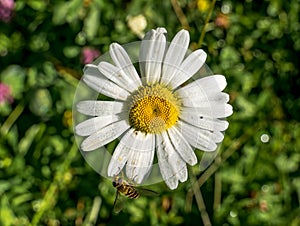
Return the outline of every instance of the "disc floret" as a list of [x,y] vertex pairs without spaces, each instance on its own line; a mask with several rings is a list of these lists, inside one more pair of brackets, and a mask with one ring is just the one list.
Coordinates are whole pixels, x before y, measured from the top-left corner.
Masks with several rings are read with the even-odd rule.
[[158,83],[153,85],[141,86],[132,96],[130,102],[130,106],[129,119],[130,125],[138,131],[154,134],[159,133],[166,130],[174,125],[178,121],[180,110],[180,102],[178,97],[167,87]]

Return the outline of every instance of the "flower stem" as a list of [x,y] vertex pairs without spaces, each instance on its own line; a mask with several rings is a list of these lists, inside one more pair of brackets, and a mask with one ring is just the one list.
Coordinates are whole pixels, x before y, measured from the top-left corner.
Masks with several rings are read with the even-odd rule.
[[212,12],[213,12],[216,1],[217,0],[213,0],[211,4],[210,9],[205,20],[205,23],[201,32],[201,33],[198,43],[198,47],[201,47],[203,43],[207,28],[209,21],[211,18]]
[[[214,196],[213,209],[216,210],[220,207],[221,203],[222,184],[222,179],[221,174],[220,172],[216,172],[215,175],[215,181],[214,192]],[[221,155],[218,155],[215,160],[216,163],[220,164],[222,160],[220,156]]]
[[24,109],[24,106],[22,102],[21,101],[11,113],[7,119],[3,124],[1,127],[0,132],[1,136],[5,136],[8,132],[12,126],[16,121],[22,113]]
[[206,210],[206,206],[202,195],[201,190],[197,185],[196,181],[196,177],[192,172],[190,173],[191,177],[192,188],[194,195],[195,193],[195,197],[199,212],[200,212],[202,220],[204,226],[210,226],[212,225],[208,214]]
[[91,226],[96,225],[96,223],[98,216],[99,212],[102,202],[102,200],[100,196],[96,196],[93,201],[92,209],[91,210],[89,214],[86,218],[83,224],[85,226]]
[[176,15],[179,20],[181,24],[184,29],[189,30],[190,28],[188,21],[180,6],[179,5],[177,0],[171,0],[171,3]]

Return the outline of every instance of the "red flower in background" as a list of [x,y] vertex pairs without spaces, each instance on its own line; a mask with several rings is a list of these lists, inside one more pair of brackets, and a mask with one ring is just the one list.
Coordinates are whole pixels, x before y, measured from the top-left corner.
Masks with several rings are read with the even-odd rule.
[[84,64],[88,64],[93,62],[96,58],[100,56],[100,51],[94,48],[90,47],[85,47],[82,49],[81,58],[81,62]]
[[218,27],[226,29],[229,28],[230,24],[230,20],[228,15],[220,13],[221,14],[218,14],[215,20],[215,25]]
[[10,87],[8,85],[1,83],[0,84],[0,104],[5,103],[5,102],[12,103],[13,101],[13,96],[12,96]]
[[14,0],[0,0],[0,20],[4,21],[5,22],[9,22],[12,16],[15,5]]

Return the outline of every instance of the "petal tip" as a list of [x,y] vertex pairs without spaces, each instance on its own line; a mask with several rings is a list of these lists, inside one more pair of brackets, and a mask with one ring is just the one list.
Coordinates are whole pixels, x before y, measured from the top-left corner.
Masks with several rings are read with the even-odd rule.
[[166,28],[162,27],[158,27],[155,31],[158,33],[164,34],[168,32],[167,31]]
[[83,152],[87,152],[95,150],[92,148],[91,147],[88,143],[87,145],[87,141],[86,143],[85,140],[81,143],[80,147]]
[[178,186],[178,182],[177,178],[170,178],[165,181],[165,182],[168,187],[172,190],[175,190]]

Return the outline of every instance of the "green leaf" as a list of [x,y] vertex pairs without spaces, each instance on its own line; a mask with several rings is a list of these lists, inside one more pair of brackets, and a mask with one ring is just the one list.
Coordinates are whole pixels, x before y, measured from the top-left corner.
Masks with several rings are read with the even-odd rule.
[[1,214],[0,223],[2,225],[13,225],[15,220],[15,215],[10,205],[8,198],[7,199],[6,195],[2,195],[4,196],[1,196],[0,210]]
[[70,2],[60,2],[60,3],[56,4],[53,11],[53,15],[52,20],[54,25],[60,25],[66,22],[66,11],[68,10]]
[[26,72],[25,71],[21,66],[16,65],[12,65],[8,67],[1,73],[1,78],[2,82],[10,86],[12,92],[12,96],[16,99],[20,99],[24,90],[24,84]]
[[44,11],[47,7],[47,1],[43,0],[30,0],[26,3],[35,10],[38,11]]
[[53,103],[50,92],[46,89],[40,89],[35,91],[31,99],[30,98],[30,102],[29,106],[31,111],[35,114],[39,116],[45,116],[49,114],[51,109],[52,109],[52,105]]
[[96,7],[91,7],[87,17],[84,21],[83,31],[85,32],[89,41],[93,40],[97,33],[99,28],[99,24],[100,20],[99,21],[100,14],[100,10]]
[[66,46],[68,47],[64,47],[63,51],[64,55],[68,58],[72,58],[77,57],[80,53],[81,50],[80,47],[76,46]]
[[33,125],[26,131],[25,135],[20,141],[18,145],[18,150],[21,155],[25,156],[32,143],[39,131],[40,131],[41,127],[40,125]]

